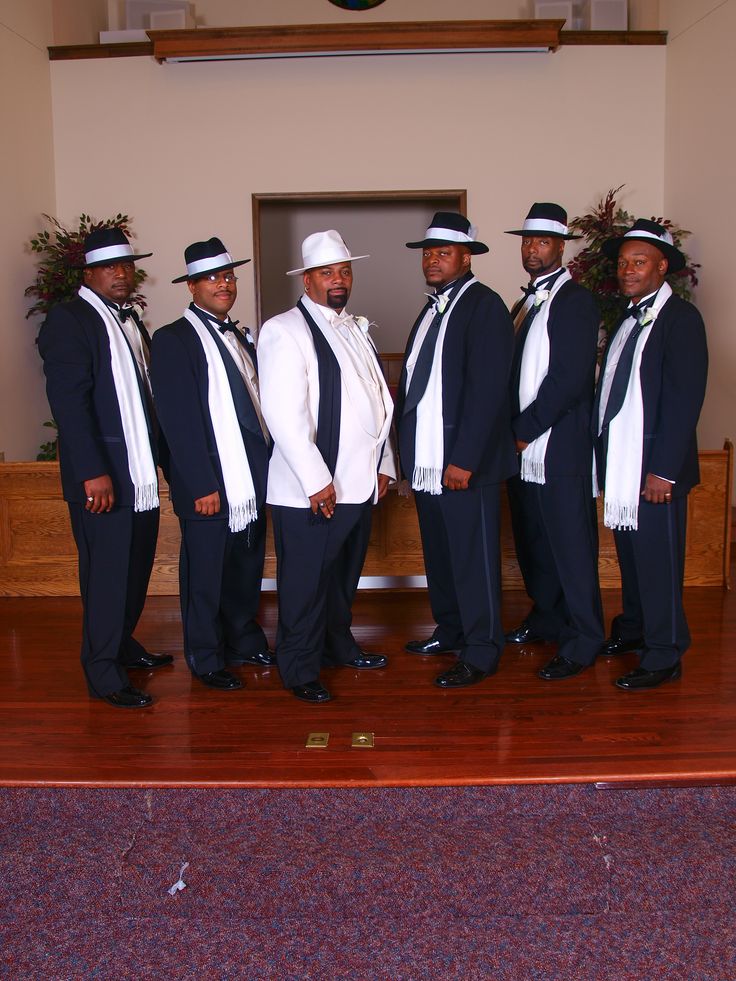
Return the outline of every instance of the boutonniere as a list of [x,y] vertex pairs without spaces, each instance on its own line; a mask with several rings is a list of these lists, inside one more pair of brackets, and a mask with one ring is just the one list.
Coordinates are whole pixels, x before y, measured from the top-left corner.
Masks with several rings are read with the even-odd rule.
[[375,322],[369,321],[369,319],[363,316],[354,316],[354,321],[364,334],[367,334],[371,327],[376,327],[377,325]]
[[246,328],[245,335],[244,335],[247,342],[251,344],[255,348],[255,341],[251,332],[249,328]]
[[443,315],[450,302],[449,294],[425,294],[433,305],[435,314],[438,312]]
[[550,289],[538,289],[534,295],[534,303],[535,307],[538,307],[549,298],[550,294]]
[[650,306],[644,311],[642,316],[639,322],[641,326],[645,326],[651,323],[653,323],[656,319],[659,311]]

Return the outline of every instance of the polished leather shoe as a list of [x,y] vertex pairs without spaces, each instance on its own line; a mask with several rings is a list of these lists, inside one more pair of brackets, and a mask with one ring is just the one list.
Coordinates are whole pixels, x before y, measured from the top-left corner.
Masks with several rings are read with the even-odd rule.
[[505,635],[505,639],[507,643],[518,644],[529,644],[533,643],[544,642],[545,638],[535,632],[525,621],[519,626]]
[[494,672],[484,672],[462,661],[458,661],[458,663],[450,669],[436,677],[434,681],[435,685],[441,688],[455,688],[469,686],[478,683]]
[[538,675],[542,680],[562,680],[576,675],[583,671],[588,665],[579,664],[561,655],[557,655],[548,662],[543,668],[539,670]]
[[413,640],[406,643],[405,650],[410,653],[420,655],[429,656],[447,653],[452,653],[460,648],[447,647],[433,637],[423,641],[417,640]]
[[123,667],[133,669],[139,668],[146,669],[153,669],[173,663],[173,656],[169,654],[154,654],[145,652],[132,661],[125,663]]
[[386,656],[379,654],[371,654],[362,652],[355,658],[348,662],[344,662],[343,666],[348,667],[352,667],[358,669],[369,669],[382,668],[387,666],[388,660]]
[[227,657],[227,663],[234,666],[251,665],[262,667],[276,666],[277,662],[276,655],[269,650],[265,650],[251,655],[242,655],[234,654]]
[[103,700],[114,707],[127,708],[142,708],[150,706],[153,702],[153,697],[132,686],[128,685],[115,692],[102,696]]
[[644,638],[636,638],[631,640],[627,640],[613,636],[606,639],[600,650],[600,654],[605,657],[611,657],[623,654],[636,652],[644,647]]
[[648,671],[642,668],[638,668],[616,680],[615,685],[623,690],[632,691],[647,690],[652,689],[668,681],[680,680],[682,673],[681,662],[677,663],[669,668]]
[[195,674],[195,677],[206,686],[221,691],[230,691],[242,689],[244,686],[242,681],[230,672],[224,669],[202,674]]
[[292,693],[300,700],[315,704],[329,701],[332,698],[330,693],[319,681],[316,681],[292,687]]

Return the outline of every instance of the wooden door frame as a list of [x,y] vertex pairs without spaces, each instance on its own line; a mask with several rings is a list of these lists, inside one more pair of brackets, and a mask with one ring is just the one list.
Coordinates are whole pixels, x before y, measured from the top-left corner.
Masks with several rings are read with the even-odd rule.
[[443,202],[454,198],[458,213],[467,216],[467,189],[431,189],[426,190],[349,191],[329,192],[254,193],[252,193],[253,250],[256,320],[260,327],[262,310],[261,265],[261,209],[264,204],[275,203],[311,204],[316,203],[332,204],[357,203],[361,204],[378,203],[429,201],[435,200]]

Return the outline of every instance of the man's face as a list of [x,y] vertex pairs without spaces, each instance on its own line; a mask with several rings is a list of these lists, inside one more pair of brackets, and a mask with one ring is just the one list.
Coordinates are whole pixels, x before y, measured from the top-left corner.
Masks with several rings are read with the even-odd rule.
[[532,280],[560,268],[564,250],[565,240],[557,236],[541,235],[522,236],[521,249],[521,257],[523,266]]
[[135,285],[135,268],[133,260],[125,260],[85,269],[83,275],[85,285],[99,294],[109,301],[119,304],[125,303],[133,292]]
[[441,245],[425,248],[422,253],[422,268],[427,285],[436,289],[440,289],[463,275],[471,269],[471,252],[466,246],[450,244],[451,245]]
[[623,242],[620,248],[617,265],[617,277],[621,294],[637,303],[644,297],[658,290],[664,281],[668,267],[668,263],[662,252],[655,246],[645,242],[632,240]]
[[229,313],[237,297],[236,277],[232,267],[217,272],[203,275],[186,282],[196,305],[221,320]]
[[343,262],[321,267],[317,267],[307,270],[303,277],[305,292],[315,303],[341,312],[348,302],[352,288],[353,276],[351,263]]

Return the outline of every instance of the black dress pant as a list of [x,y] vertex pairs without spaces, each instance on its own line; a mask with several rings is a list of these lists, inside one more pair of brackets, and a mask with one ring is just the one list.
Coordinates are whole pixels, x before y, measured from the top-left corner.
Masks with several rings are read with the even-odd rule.
[[362,504],[337,504],[330,520],[307,509],[275,506],[271,509],[276,550],[279,612],[276,653],[283,684],[288,688],[318,680],[321,664],[345,664],[361,653],[351,631],[353,602],[368,548],[372,516],[372,499]]
[[545,484],[528,483],[517,476],[508,481],[509,501],[517,556],[527,592],[534,605],[525,619],[531,629],[548,640],[559,643],[558,654],[582,665],[592,665],[604,640],[603,616],[599,582],[597,519],[590,477],[577,476],[548,478]]
[[443,646],[459,648],[461,660],[482,671],[495,670],[504,645],[504,635],[500,615],[500,484],[490,484],[462,491],[446,491],[439,496],[417,491],[414,495],[420,527],[431,609],[437,625],[433,635]]
[[159,522],[159,509],[136,513],[132,507],[115,507],[109,512],[93,514],[80,504],[69,503],[70,518],[79,558],[79,576],[83,613],[81,659],[90,694],[101,698],[130,684],[125,666],[146,651],[132,636],[143,609],[155,554]]
[[192,672],[199,675],[222,669],[230,657],[234,660],[240,655],[250,655],[267,650],[268,644],[262,629],[256,620],[260,599],[265,550],[266,513],[260,513],[258,519],[242,531],[234,533],[229,530],[227,517],[212,517],[201,519],[179,519],[182,533],[179,572],[185,658]]
[[675,665],[688,648],[691,640],[682,600],[687,512],[687,496],[673,497],[671,504],[652,504],[641,499],[638,511],[638,529],[634,531],[613,531],[622,578],[623,612],[613,620],[612,634],[625,640],[645,638],[639,666],[647,670],[661,670]]

